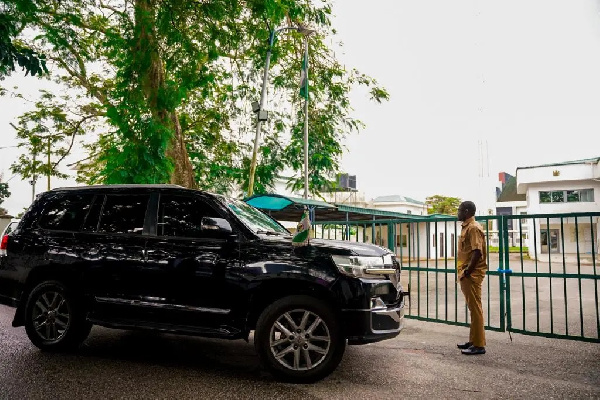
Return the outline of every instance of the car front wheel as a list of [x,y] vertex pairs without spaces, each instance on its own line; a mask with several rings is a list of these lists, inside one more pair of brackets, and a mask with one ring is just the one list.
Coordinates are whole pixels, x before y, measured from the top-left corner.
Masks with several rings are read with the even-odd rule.
[[345,349],[346,342],[341,332],[338,320],[331,308],[318,299],[307,296],[290,296],[281,299],[272,304],[263,312],[258,321],[255,333],[255,346],[263,363],[277,378],[292,382],[313,382],[321,379],[333,372],[341,360]]

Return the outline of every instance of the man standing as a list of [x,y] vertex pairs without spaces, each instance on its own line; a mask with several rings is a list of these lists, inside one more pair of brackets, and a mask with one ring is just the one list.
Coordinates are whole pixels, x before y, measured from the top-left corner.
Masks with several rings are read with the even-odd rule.
[[485,354],[485,338],[484,321],[481,297],[481,287],[487,270],[485,237],[482,227],[476,222],[474,217],[476,210],[475,204],[470,201],[465,201],[458,207],[458,220],[462,222],[462,229],[458,249],[457,274],[471,317],[469,342],[457,345],[464,355],[472,355]]

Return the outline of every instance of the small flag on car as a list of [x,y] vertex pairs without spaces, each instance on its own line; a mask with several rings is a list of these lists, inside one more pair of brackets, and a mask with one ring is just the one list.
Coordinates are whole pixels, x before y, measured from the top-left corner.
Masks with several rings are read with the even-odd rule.
[[310,233],[311,225],[308,209],[305,209],[302,218],[297,227],[297,231],[292,240],[292,244],[295,246],[303,246],[308,245]]

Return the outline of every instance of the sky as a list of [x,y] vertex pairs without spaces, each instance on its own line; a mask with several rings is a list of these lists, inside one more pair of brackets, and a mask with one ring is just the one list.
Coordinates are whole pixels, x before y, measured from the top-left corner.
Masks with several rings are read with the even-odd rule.
[[[514,174],[517,167],[600,156],[600,0],[335,0],[333,25],[339,33],[332,40],[344,43],[335,53],[343,63],[375,78],[390,94],[390,100],[382,104],[371,102],[365,90],[358,88],[351,94],[355,115],[367,125],[360,134],[348,136],[342,163],[342,170],[357,176],[357,187],[369,197],[397,194],[424,200],[428,195],[439,194],[475,200],[480,209],[494,208],[494,191],[499,171]],[[19,156],[15,148],[1,149],[15,144],[14,132],[8,124],[31,105],[6,95],[0,98],[0,170],[6,180],[12,177],[8,167]],[[15,176],[10,182],[11,197],[2,204],[16,215],[31,201],[31,186]],[[0,83],[4,87],[18,86],[31,95],[46,83],[17,73]],[[73,184],[75,180],[53,181],[53,187]],[[45,181],[39,180],[38,189],[45,189]],[[81,154],[76,153],[67,162],[76,160]]]

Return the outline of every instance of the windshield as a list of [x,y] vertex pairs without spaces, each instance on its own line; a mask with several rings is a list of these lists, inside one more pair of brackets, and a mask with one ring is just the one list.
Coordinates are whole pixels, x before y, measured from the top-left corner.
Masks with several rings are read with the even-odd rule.
[[225,199],[228,206],[236,215],[239,218],[251,229],[257,233],[265,232],[271,232],[285,234],[289,234],[289,232],[282,226],[274,220],[262,212],[242,201],[231,199]]

